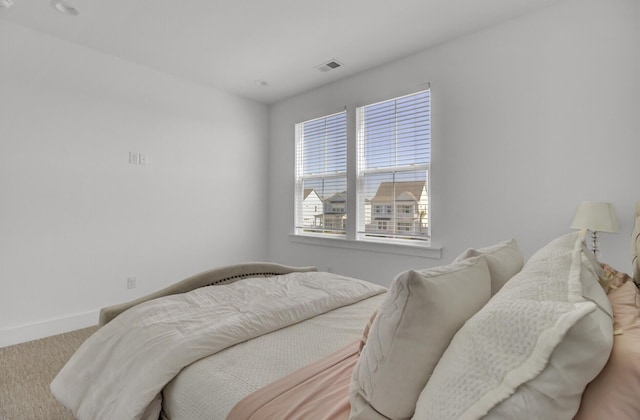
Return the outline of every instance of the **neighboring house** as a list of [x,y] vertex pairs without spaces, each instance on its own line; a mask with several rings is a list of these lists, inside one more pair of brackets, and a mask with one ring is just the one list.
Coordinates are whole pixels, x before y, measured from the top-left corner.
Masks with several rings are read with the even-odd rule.
[[321,198],[314,189],[304,189],[303,210],[303,227],[316,227],[317,216],[322,214],[323,210],[323,202]]
[[425,181],[405,181],[403,182],[384,182],[380,184],[375,196],[370,201],[370,215],[365,226],[365,234],[379,236],[407,236],[428,238],[428,196]]
[[316,215],[316,224],[328,230],[334,229],[344,231],[346,224],[346,191],[344,191],[333,195],[324,201],[324,214]]

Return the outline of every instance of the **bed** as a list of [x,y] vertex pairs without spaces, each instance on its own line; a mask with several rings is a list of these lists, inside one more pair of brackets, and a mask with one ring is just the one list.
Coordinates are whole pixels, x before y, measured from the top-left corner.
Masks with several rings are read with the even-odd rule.
[[[598,262],[586,247],[583,230],[553,239],[525,262],[514,239],[482,248],[469,248],[448,265],[427,269],[410,269],[397,275],[388,290],[362,280],[317,271],[314,267],[292,267],[269,263],[246,263],[203,272],[139,300],[102,309],[99,330],[82,345],[50,385],[53,395],[81,419],[266,419],[377,419],[400,418],[432,419],[485,418],[640,419],[640,405],[636,400],[640,379],[640,295],[632,277]],[[640,270],[637,256],[640,245],[640,202],[632,238],[633,265],[636,281]]]

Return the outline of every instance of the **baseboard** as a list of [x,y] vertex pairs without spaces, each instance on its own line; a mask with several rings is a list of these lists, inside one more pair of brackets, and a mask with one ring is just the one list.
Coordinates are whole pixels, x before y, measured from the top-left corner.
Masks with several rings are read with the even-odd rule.
[[54,335],[66,332],[97,325],[98,321],[99,311],[92,311],[44,321],[0,330],[0,347],[4,347]]

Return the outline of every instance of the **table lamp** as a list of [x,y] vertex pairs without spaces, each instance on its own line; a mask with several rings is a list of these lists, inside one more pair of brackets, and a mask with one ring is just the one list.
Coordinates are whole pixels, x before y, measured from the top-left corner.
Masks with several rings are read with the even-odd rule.
[[585,201],[580,204],[571,223],[570,228],[575,229],[589,229],[592,233],[592,249],[595,256],[598,252],[598,232],[606,232],[615,233],[619,232],[619,227],[615,212],[612,203],[602,202]]

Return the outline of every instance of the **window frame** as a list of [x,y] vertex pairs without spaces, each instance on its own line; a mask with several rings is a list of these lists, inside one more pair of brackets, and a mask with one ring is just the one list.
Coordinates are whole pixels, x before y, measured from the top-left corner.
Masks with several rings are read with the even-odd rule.
[[[358,173],[357,116],[359,104],[341,106],[342,111],[325,114],[319,117],[295,123],[295,127],[305,122],[346,112],[347,140],[347,201],[344,215],[347,223],[344,234],[335,235],[326,233],[304,232],[296,227],[295,216],[293,224],[293,231],[289,236],[291,242],[302,244],[376,252],[438,259],[442,257],[442,246],[431,237],[429,241],[410,241],[405,239],[374,237],[364,237],[358,233],[357,225],[362,212],[352,204],[358,200],[357,193]],[[428,169],[427,187],[428,201],[428,228],[431,235],[433,210],[431,199],[431,166],[429,162]],[[408,93],[380,100],[378,102],[393,100],[429,90],[430,109],[433,98],[433,94],[430,84],[423,84],[418,88]],[[296,128],[295,141],[295,169],[297,177],[298,142],[298,133]],[[387,209],[385,205],[381,205],[379,214],[384,217]],[[366,209],[371,216],[376,211],[373,205]],[[296,178],[295,186],[297,195],[298,183]],[[387,222],[397,224],[395,219]],[[430,128],[434,127],[431,117]],[[417,211],[417,206],[413,206],[413,210]],[[297,215],[297,207],[293,214]]]
[[[345,237],[346,231],[344,221],[342,229],[334,227],[333,220],[327,220],[327,214],[333,215],[335,213],[326,211],[330,204],[327,200],[335,194],[323,198],[319,192],[315,191],[322,203],[321,207],[322,213],[314,215],[314,222],[312,226],[304,226],[304,215],[305,185],[305,181],[322,180],[339,180],[344,178],[345,194],[348,190],[347,170],[349,165],[347,153],[348,137],[347,132],[348,126],[347,121],[348,115],[346,109],[345,110],[300,122],[295,124],[295,180],[294,203],[294,231],[296,235],[309,235],[332,236],[338,238]],[[344,114],[345,143],[344,147],[345,161],[343,170],[305,174],[304,128],[306,124],[311,125],[322,120],[326,121]],[[325,165],[327,160],[327,146],[325,142]],[[345,202],[345,211],[341,213],[346,215],[347,207]],[[324,136],[329,135],[325,129]]]
[[[356,224],[357,228],[356,239],[364,241],[371,240],[384,240],[393,243],[403,243],[411,241],[422,242],[424,246],[431,246],[432,241],[431,232],[431,157],[431,90],[429,85],[427,88],[411,93],[357,107],[355,111],[357,139],[356,205],[357,219]],[[426,94],[428,141],[427,151],[428,155],[427,162],[406,164],[396,162],[379,167],[374,165],[365,165],[366,136],[364,114],[367,110],[393,103],[395,113],[401,101]],[[420,173],[424,171],[424,187],[426,191],[425,202],[417,201],[413,204],[416,214],[421,213],[421,207],[426,206],[426,231],[423,236],[417,233],[419,223],[420,233],[424,224],[422,218],[413,221],[414,227],[408,231],[413,232],[409,236],[397,228],[397,221],[401,220],[411,213],[400,213],[396,209],[403,204],[393,193],[392,204],[382,204],[386,215],[391,215],[392,220],[393,232],[384,235],[375,231],[377,226],[373,217],[368,222],[371,230],[367,233],[367,212],[365,208],[367,200],[374,199],[366,197],[366,180],[368,176],[376,176],[391,175],[393,186],[402,181],[396,180],[396,174]],[[398,147],[401,136],[398,131],[400,117],[399,114],[393,114],[394,129],[392,147],[397,148],[392,151],[397,160],[401,160]],[[388,130],[387,126],[376,126],[383,130]],[[384,181],[380,181],[379,188]],[[377,236],[385,236],[381,238]]]

